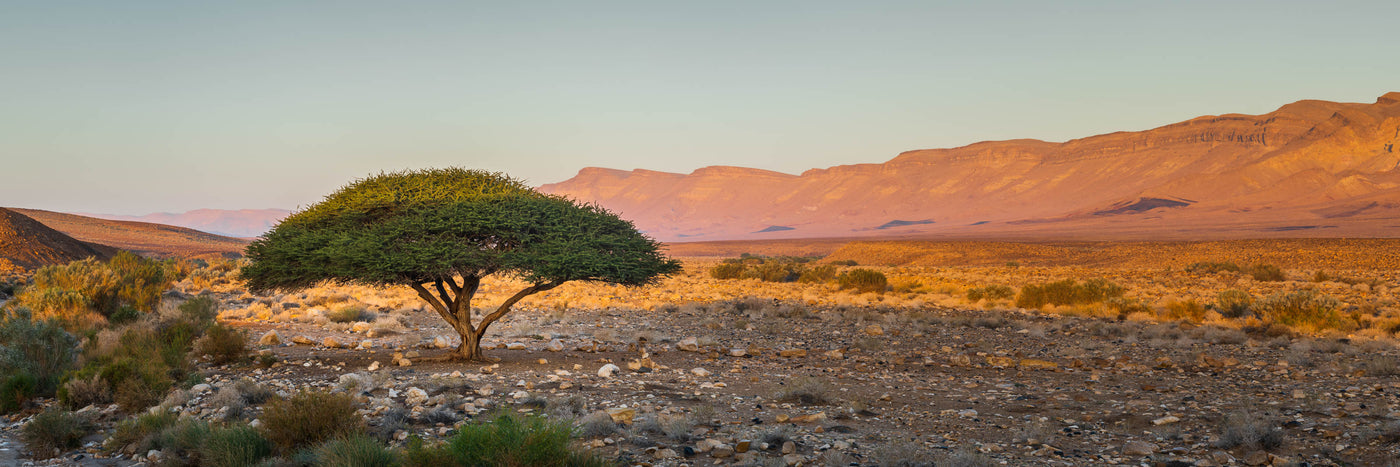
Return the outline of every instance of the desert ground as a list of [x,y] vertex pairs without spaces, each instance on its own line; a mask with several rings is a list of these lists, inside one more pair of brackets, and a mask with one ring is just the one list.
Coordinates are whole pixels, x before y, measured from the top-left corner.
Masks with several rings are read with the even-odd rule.
[[[909,266],[840,265],[836,272],[870,268],[889,278],[883,291],[860,293],[830,281],[766,282],[755,278],[717,279],[711,273],[725,258],[686,257],[684,272],[651,287],[632,288],[574,283],[530,297],[491,329],[483,345],[494,362],[444,361],[459,339],[411,290],[329,285],[299,293],[256,295],[243,290],[234,269],[185,279],[166,294],[168,301],[208,293],[219,301],[219,320],[246,331],[249,349],[263,358],[198,366],[204,382],[169,393],[159,408],[211,421],[259,419],[260,409],[237,394],[263,390],[284,396],[309,389],[351,394],[375,437],[401,446],[409,437],[441,441],[474,416],[504,409],[570,420],[577,428],[579,447],[630,465],[1385,465],[1400,460],[1400,364],[1397,272],[1364,252],[1377,244],[1336,241],[1289,253],[1305,260],[1281,268],[1284,277],[1258,280],[1248,272],[1204,267],[1190,258],[1072,265],[981,246],[980,265],[924,259]],[[1258,303],[1299,291],[1326,297],[1345,324],[1280,326],[1256,315],[1223,316],[1222,291],[1242,291]],[[4,421],[0,462],[107,465],[157,464],[165,454],[103,444],[105,431],[89,437],[84,448],[46,461],[32,461],[15,435],[31,412]],[[998,285],[1014,291],[1065,279],[1102,279],[1121,288],[1121,296],[1098,302],[1018,308],[1015,296],[976,294]],[[474,306],[487,309],[524,285],[503,278],[485,284]],[[1219,264],[1248,261],[1279,247],[1263,243],[1254,250],[1238,246],[1212,251]],[[112,406],[83,408],[108,428],[123,416]],[[1167,246],[1143,243],[1133,247],[1142,259]],[[797,267],[814,268],[845,256],[835,254]],[[1336,258],[1328,264],[1306,259],[1314,256]]]

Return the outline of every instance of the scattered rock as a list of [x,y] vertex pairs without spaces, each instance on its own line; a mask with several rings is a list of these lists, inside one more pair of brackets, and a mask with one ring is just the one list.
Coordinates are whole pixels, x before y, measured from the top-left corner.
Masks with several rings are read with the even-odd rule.
[[605,411],[614,422],[622,424],[631,424],[636,415],[636,410],[632,408],[612,408]]
[[560,352],[565,349],[564,344],[558,339],[553,339],[546,345],[545,349],[546,351],[555,352]]
[[259,339],[259,345],[268,346],[276,346],[282,344],[283,340],[279,333],[275,330],[270,330]]
[[676,344],[677,349],[682,351],[695,352],[699,351],[698,339],[694,337],[686,337]]
[[609,363],[604,365],[597,370],[597,376],[605,378],[610,378],[614,376],[620,369],[620,368],[613,364]]
[[1120,451],[1125,456],[1141,457],[1151,455],[1157,452],[1160,448],[1155,444],[1143,441],[1133,440],[1125,443],[1121,446]]

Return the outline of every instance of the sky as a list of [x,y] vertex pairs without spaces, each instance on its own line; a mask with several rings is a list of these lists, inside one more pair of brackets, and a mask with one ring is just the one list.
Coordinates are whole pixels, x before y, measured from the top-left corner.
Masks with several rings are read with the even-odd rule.
[[709,165],[747,166],[791,173],[834,165],[883,162],[906,150],[960,146],[986,140],[1025,138],[1060,141],[1122,130],[1144,130],[1202,115],[1228,113],[1260,114],[1301,98],[1365,103],[1400,87],[1399,1],[1055,1],[902,2],[800,1],[609,2],[107,1],[24,2],[0,0],[0,206],[132,215],[209,208],[294,208],[311,204],[349,181],[383,171],[452,166],[503,171],[535,185],[563,181],[588,166],[685,172]]

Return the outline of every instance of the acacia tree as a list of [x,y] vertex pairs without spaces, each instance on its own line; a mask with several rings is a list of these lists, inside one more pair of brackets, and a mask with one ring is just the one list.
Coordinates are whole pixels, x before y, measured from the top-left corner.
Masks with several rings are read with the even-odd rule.
[[[597,206],[539,193],[519,181],[499,173],[451,168],[389,173],[358,180],[327,196],[324,200],[286,218],[246,249],[250,263],[240,273],[254,292],[301,290],[327,282],[382,286],[401,285],[413,288],[461,337],[457,358],[481,360],[480,341],[488,328],[524,298],[571,281],[593,281],[635,286],[651,284],[681,267],[659,251],[660,244],[637,231],[633,224]],[[484,278],[493,274],[516,277],[530,284],[473,323],[471,302]]]

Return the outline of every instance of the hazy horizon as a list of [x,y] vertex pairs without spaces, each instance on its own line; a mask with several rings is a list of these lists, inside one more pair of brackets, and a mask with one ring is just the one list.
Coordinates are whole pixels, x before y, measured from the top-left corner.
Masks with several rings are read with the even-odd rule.
[[1143,130],[1211,113],[1265,113],[1302,98],[1365,103],[1398,87],[1400,42],[1389,37],[1400,3],[1180,2],[1170,4],[995,2],[960,5],[895,2],[854,6],[837,2],[661,4],[643,2],[498,4],[258,3],[218,4],[93,2],[0,5],[0,57],[7,65],[0,77],[5,183],[0,185],[0,205],[70,212],[135,215],[201,209],[296,209],[357,178],[382,171],[455,165],[506,172],[537,185],[565,180],[585,166],[682,172],[710,165],[735,165],[792,173],[836,165],[887,161],[902,151],[1017,138],[1061,141],[1121,130]]

